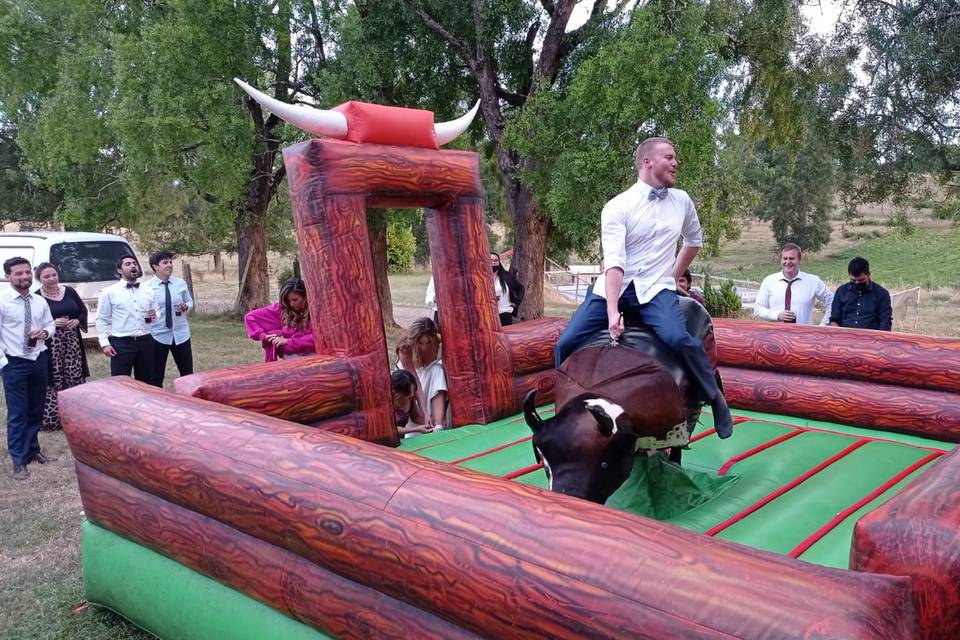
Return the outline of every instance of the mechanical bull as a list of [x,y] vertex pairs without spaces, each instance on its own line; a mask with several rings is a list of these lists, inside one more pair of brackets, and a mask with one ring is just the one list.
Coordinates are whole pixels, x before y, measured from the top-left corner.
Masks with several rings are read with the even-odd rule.
[[[533,433],[533,444],[537,459],[543,463],[552,490],[602,503],[630,476],[636,452],[670,448],[670,460],[679,464],[681,448],[688,443],[704,403],[697,385],[689,379],[678,357],[659,340],[648,327],[625,318],[627,324],[619,346],[609,346],[609,332],[600,331],[558,368],[555,397],[558,410],[555,417],[543,420],[536,411],[535,390],[527,394],[524,403],[525,418]],[[705,309],[690,298],[680,297],[680,303],[689,334],[702,339],[711,362],[716,368],[717,356],[712,323]]]

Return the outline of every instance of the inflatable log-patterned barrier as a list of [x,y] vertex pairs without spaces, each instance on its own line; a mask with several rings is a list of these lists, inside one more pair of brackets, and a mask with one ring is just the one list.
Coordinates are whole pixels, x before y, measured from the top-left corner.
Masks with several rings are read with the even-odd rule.
[[[792,415],[924,436],[949,442],[960,442],[960,340],[956,339],[850,329],[723,320],[714,321],[725,394],[732,407]],[[853,536],[850,569],[910,576],[920,612],[921,630],[924,638],[960,638],[960,453],[956,449],[918,476],[904,491],[858,521]]]
[[91,522],[156,551],[337,638],[885,638],[918,638],[918,622],[908,578],[830,569],[714,539],[625,513],[329,432],[185,396],[172,395],[123,377],[83,384],[60,395],[65,432],[75,455],[84,510]]
[[783,414],[912,434],[952,442],[960,442],[960,339],[938,338],[864,330],[723,320],[715,320],[715,327],[725,395],[732,407]]

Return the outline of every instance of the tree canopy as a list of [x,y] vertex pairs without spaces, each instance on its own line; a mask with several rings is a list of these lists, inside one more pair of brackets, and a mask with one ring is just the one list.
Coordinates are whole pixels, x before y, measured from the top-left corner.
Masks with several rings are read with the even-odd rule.
[[[777,241],[795,240],[806,249],[819,249],[829,238],[828,218],[838,192],[849,212],[861,203],[923,195],[945,216],[960,219],[960,9],[956,0],[845,0],[843,17],[832,34],[810,34],[799,0],[659,0],[586,3],[583,22],[572,24],[575,0],[239,0],[230,3],[188,0],[141,3],[104,3],[97,0],[21,0],[5,3],[0,19],[0,191],[4,196],[0,218],[44,224],[55,219],[71,229],[135,229],[144,242],[191,252],[238,251],[241,258],[241,308],[267,302],[266,247],[291,247],[289,208],[283,193],[282,146],[307,137],[263,110],[231,84],[239,76],[285,102],[310,101],[326,107],[350,99],[432,109],[440,120],[455,117],[480,98],[479,121],[457,145],[480,150],[490,217],[505,219],[515,251],[512,267],[527,286],[523,317],[542,314],[542,269],[547,252],[593,251],[602,203],[635,180],[631,150],[647,135],[665,135],[676,141],[681,158],[680,187],[692,193],[706,231],[707,251],[716,252],[748,216],[771,222]],[[392,214],[370,216],[386,274],[386,230]]]

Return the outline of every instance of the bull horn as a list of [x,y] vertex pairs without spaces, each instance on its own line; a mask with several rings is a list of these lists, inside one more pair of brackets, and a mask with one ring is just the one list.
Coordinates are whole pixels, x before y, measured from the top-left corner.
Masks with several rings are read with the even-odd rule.
[[341,139],[346,136],[348,129],[346,117],[339,112],[314,108],[304,105],[295,105],[277,100],[259,91],[238,78],[234,78],[235,82],[253,99],[276,115],[292,125],[305,131],[326,137]]
[[475,117],[480,105],[480,100],[478,100],[469,112],[457,119],[448,122],[434,123],[435,137],[439,147],[453,140],[462,134],[470,125]]
[[543,421],[536,411],[536,389],[531,389],[524,398],[523,405],[524,415],[527,423],[533,432],[539,431],[543,426]]

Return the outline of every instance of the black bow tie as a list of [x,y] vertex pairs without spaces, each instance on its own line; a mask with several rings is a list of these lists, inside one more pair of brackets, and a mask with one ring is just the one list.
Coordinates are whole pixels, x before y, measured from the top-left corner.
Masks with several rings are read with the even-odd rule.
[[661,200],[666,198],[669,190],[668,187],[661,187],[657,188],[652,188],[648,196],[649,200]]
[[140,284],[141,283],[137,282],[135,283],[128,283],[126,284],[126,288],[130,289],[131,288],[139,288]]

